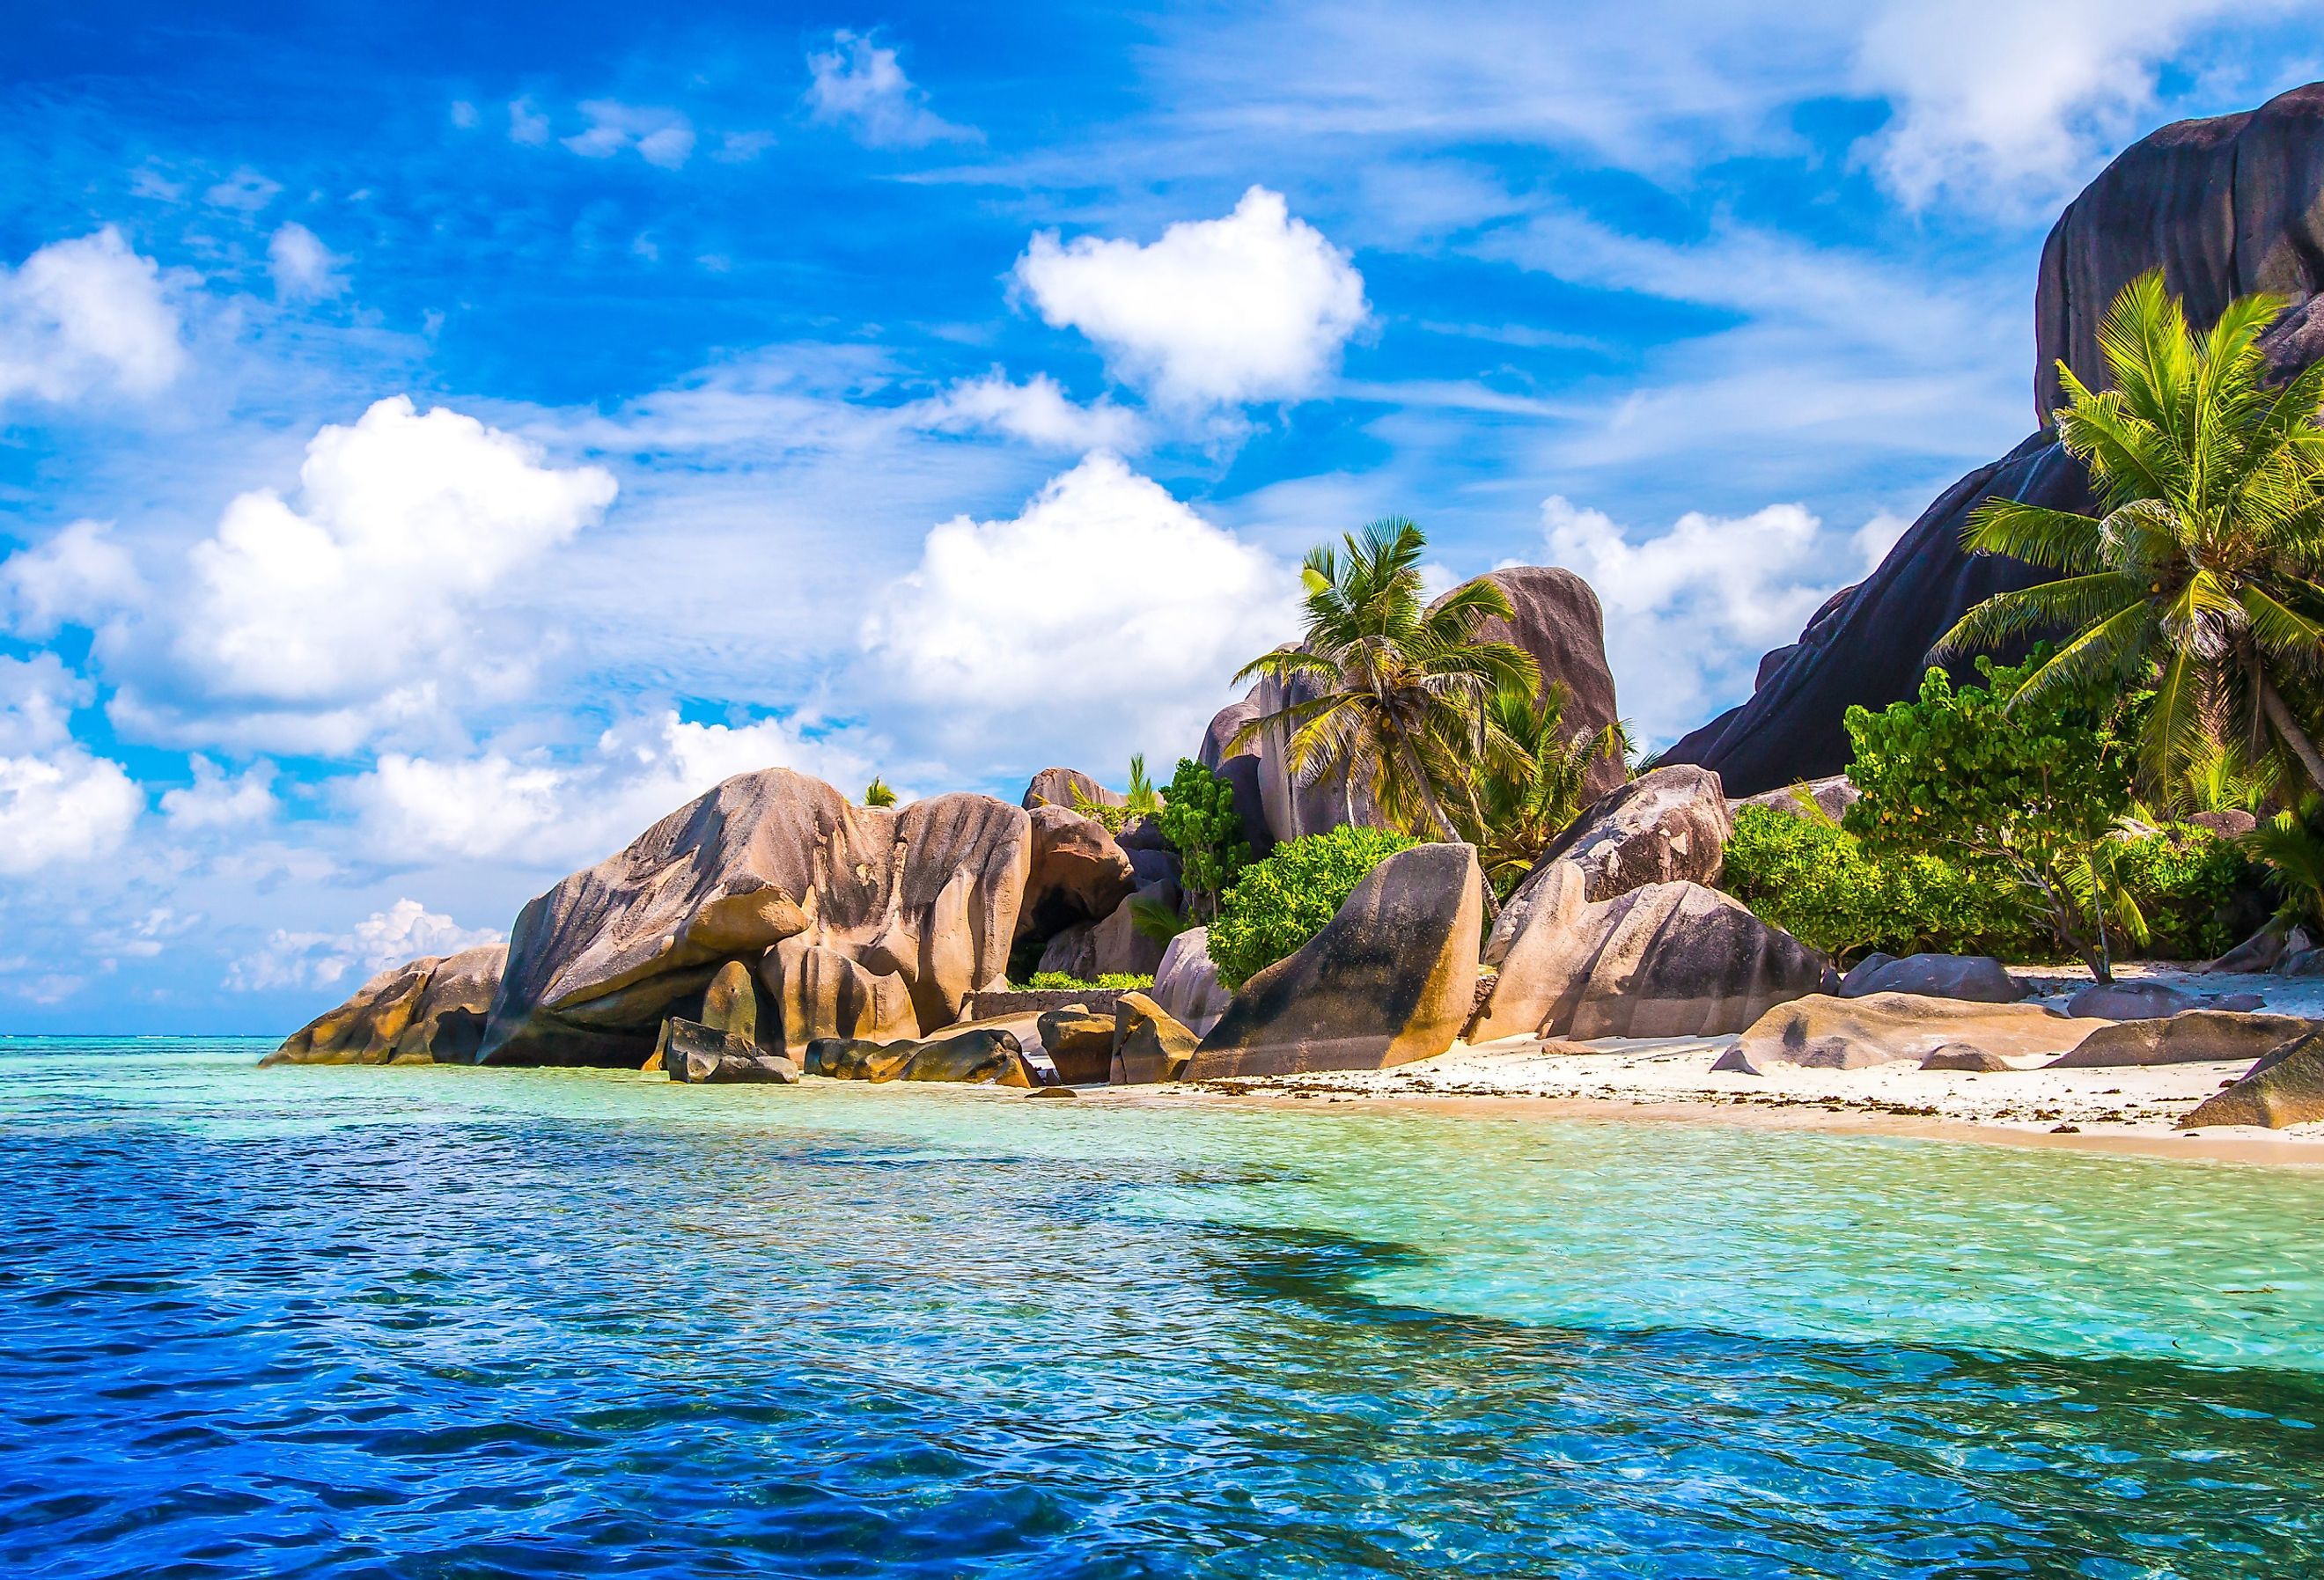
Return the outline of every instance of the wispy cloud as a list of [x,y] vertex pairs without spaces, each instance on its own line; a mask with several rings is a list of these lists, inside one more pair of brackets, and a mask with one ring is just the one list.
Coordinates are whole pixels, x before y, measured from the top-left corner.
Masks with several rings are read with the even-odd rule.
[[938,142],[979,140],[976,130],[945,121],[927,107],[926,92],[911,81],[899,64],[897,51],[868,34],[841,29],[831,35],[825,47],[810,51],[807,59],[812,79],[804,97],[812,122],[845,127],[859,142],[874,148],[917,148]]

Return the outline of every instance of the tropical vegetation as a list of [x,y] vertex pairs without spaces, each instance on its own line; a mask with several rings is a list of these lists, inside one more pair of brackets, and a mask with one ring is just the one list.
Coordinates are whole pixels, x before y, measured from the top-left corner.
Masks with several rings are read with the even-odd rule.
[[1235,990],[1258,972],[1296,951],[1327,924],[1362,878],[1388,856],[1416,843],[1410,836],[1392,829],[1351,825],[1284,842],[1264,859],[1247,866],[1224,893],[1208,933],[1208,953],[1222,984]]

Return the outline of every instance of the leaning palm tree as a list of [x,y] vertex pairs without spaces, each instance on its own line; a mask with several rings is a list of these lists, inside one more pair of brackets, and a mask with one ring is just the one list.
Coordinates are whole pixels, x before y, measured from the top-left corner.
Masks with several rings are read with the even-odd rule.
[[1282,731],[1286,767],[1300,784],[1340,773],[1351,822],[1359,782],[1383,814],[1412,832],[1430,831],[1448,842],[1460,837],[1443,803],[1443,791],[1464,780],[1463,744],[1483,750],[1489,732],[1486,702],[1502,686],[1538,687],[1538,668],[1530,655],[1510,642],[1480,640],[1478,630],[1488,618],[1513,618],[1507,595],[1489,579],[1470,582],[1431,606],[1422,601],[1419,560],[1427,540],[1416,524],[1390,517],[1343,538],[1344,553],[1325,545],[1310,551],[1303,564],[1306,625],[1302,642],[1257,658],[1237,673],[1237,681],[1262,676],[1279,684],[1285,705],[1244,725],[1229,744],[1238,751],[1264,731]]
[[1500,686],[1486,702],[1489,748],[1471,783],[1468,816],[1486,879],[1502,892],[1520,881],[1551,843],[1578,818],[1588,804],[1587,784],[1591,772],[1601,761],[1627,768],[1633,744],[1625,723],[1616,719],[1597,731],[1563,729],[1570,692],[1561,682],[1552,682],[1541,695],[1517,684]]
[[2324,765],[2302,707],[2324,668],[2324,434],[2315,420],[2324,396],[2324,363],[2272,387],[2258,337],[2285,304],[2264,295],[2232,302],[2208,333],[2196,337],[2157,270],[2134,280],[2115,300],[2098,335],[2114,387],[2094,393],[2060,365],[2070,403],[2056,415],[2064,447],[2089,468],[2101,509],[2093,516],[1992,498],[1974,511],[1961,540],[1969,551],[2007,555],[2064,575],[2061,580],[1988,598],[1967,613],[1932,651],[1937,659],[2034,634],[2064,633],[2015,699],[2060,696],[2106,679],[2154,690],[2142,739],[2142,772],[2167,795],[2227,718],[2256,756],[2279,743],[2323,789]]

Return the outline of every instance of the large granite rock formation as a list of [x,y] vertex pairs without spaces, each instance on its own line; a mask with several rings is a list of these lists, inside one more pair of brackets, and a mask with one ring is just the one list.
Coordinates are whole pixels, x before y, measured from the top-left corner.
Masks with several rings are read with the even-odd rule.
[[2178,1122],[2181,1130],[2214,1125],[2248,1125],[2279,1129],[2296,1124],[2324,1123],[2324,1032],[2314,1032],[2263,1058],[2241,1080],[2200,1104]]
[[1182,932],[1171,939],[1156,971],[1150,997],[1168,1013],[1199,1035],[1206,1034],[1224,1013],[1232,997],[1221,982],[1217,971],[1207,952],[1207,928],[1196,928]]
[[[1487,573],[1510,600],[1513,621],[1488,620],[1480,630],[1481,639],[1510,642],[1533,655],[1541,671],[1544,687],[1561,683],[1568,695],[1563,716],[1564,731],[1597,731],[1618,716],[1614,682],[1604,654],[1603,613],[1593,590],[1573,572],[1558,568],[1513,567]],[[1313,694],[1304,686],[1286,690],[1264,679],[1247,697],[1215,716],[1204,735],[1198,760],[1236,781],[1238,811],[1243,810],[1243,779],[1257,781],[1268,844],[1351,822],[1348,788],[1337,775],[1306,786],[1294,786],[1284,762],[1280,741],[1266,735],[1231,756],[1227,744],[1245,723]],[[1588,790],[1600,796],[1621,782],[1620,768],[1602,763],[1592,770]],[[1352,798],[1353,822],[1376,824],[1381,820],[1360,786]],[[1233,767],[1233,757],[1250,756],[1248,767]],[[1255,855],[1264,855],[1260,840],[1252,840]]]
[[379,974],[364,984],[348,1000],[307,1024],[261,1061],[263,1066],[288,1063],[383,1064],[396,1062],[465,1062],[473,1059],[484,1036],[485,1020],[509,955],[507,946],[495,943],[447,956],[419,958]]
[[1101,823],[1062,806],[1042,805],[1030,809],[1030,865],[1016,928],[1018,937],[1051,938],[1073,924],[1100,920],[1110,915],[1136,888],[1136,873],[1130,859]]
[[1472,1008],[1481,918],[1482,879],[1473,850],[1464,844],[1418,845],[1396,853],[1364,876],[1323,929],[1294,954],[1250,977],[1197,1049],[1183,1078],[1196,1080],[1339,1069],[1381,1068],[1441,1054],[1456,1039]]
[[1820,990],[1827,966],[1821,955],[1762,921],[1733,898],[1692,882],[1650,883],[1592,903],[1580,869],[1558,864],[1539,892],[1524,929],[1512,942],[1471,1038],[1476,1041],[1520,1035],[1594,1038],[1707,1036],[1744,1030],[1777,1003]]
[[1112,1085],[1144,1085],[1179,1079],[1197,1049],[1198,1037],[1148,995],[1131,991],[1116,1001],[1114,1031],[1108,1078]]
[[528,905],[519,918],[479,1057],[484,1063],[637,1065],[646,1057],[663,1016],[693,1002],[727,961],[758,961],[774,946],[794,938],[847,956],[872,976],[899,976],[923,1032],[954,1022],[973,992],[1002,977],[1029,866],[1029,821],[1025,811],[987,797],[951,793],[896,808],[857,808],[828,785],[782,768],[733,777],[659,822],[621,853],[567,878]]
[[776,1007],[779,1033],[762,1039],[779,1043],[790,1057],[801,1057],[809,1042],[823,1038],[887,1039],[918,1038],[920,1029],[909,990],[900,972],[875,973],[844,950],[814,942],[808,934],[785,938],[760,957],[759,971]]
[[1019,804],[1028,812],[1045,805],[1054,805],[1071,811],[1079,801],[1111,806],[1125,806],[1127,798],[1079,770],[1051,766],[1037,772],[1030,781]]
[[1869,957],[1847,975],[1840,986],[1840,997],[1857,998],[1877,993],[1895,993],[1996,1003],[2017,1003],[2028,997],[2030,991],[1995,957],[1920,953],[1901,959],[1883,956]]
[[1713,885],[1722,872],[1724,845],[1732,827],[1720,776],[1691,764],[1660,768],[1622,785],[1595,803],[1551,844],[1504,905],[1489,938],[1485,959],[1498,965],[1529,918],[1537,892],[1554,867],[1570,867],[1580,874],[1584,901],[1600,902],[1649,883],[1687,882]]
[[[2066,208],[2045,246],[2036,293],[2035,432],[2000,461],[1975,469],[1938,496],[1869,577],[1826,604],[1791,648],[1769,656],[1751,699],[1681,739],[1663,759],[1715,768],[1738,798],[1842,771],[1849,755],[1841,717],[1851,703],[1877,708],[1915,694],[1931,644],[1966,610],[1995,593],[2032,586],[2048,575],[2015,560],[1968,558],[1958,541],[1970,510],[1994,495],[2082,513],[2094,504],[2084,472],[2046,431],[2061,397],[2053,363],[2061,356],[2086,383],[2104,381],[2094,330],[2122,285],[2156,265],[2201,328],[2235,295],[2263,290],[2285,295],[2296,305],[2264,340],[2277,369],[2289,373],[2324,357],[2324,84],[2286,92],[2255,112],[2168,125],[2129,147]],[[1974,673],[1960,661],[1956,678]]]

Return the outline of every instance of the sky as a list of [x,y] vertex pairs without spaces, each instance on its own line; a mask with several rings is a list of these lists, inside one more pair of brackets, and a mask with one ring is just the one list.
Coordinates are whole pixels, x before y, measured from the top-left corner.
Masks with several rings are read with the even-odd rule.
[[1565,564],[1599,589],[1624,715],[1664,743],[1748,695],[1758,656],[1872,565],[1940,487],[2032,430],[2033,273],[2056,210],[2124,144],[2166,120],[2243,108],[2324,72],[2312,11],[2206,0],[1637,0],[1631,5],[817,5],[82,4],[15,15],[0,69],[0,1032],[287,1032],[390,963],[501,937],[523,901],[728,774],[782,763],[856,792],[876,772],[908,795],[973,788],[1009,797],[1053,762],[1120,780],[1134,751],[1167,778],[1246,661],[1293,634],[1299,555],[1388,513],[1427,530],[1433,586],[1508,564]]

